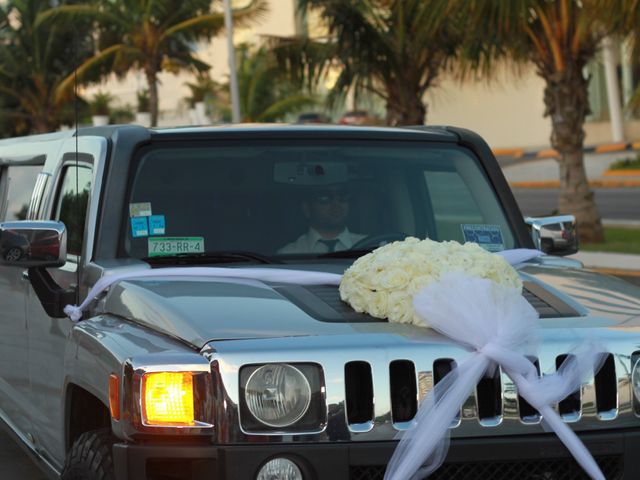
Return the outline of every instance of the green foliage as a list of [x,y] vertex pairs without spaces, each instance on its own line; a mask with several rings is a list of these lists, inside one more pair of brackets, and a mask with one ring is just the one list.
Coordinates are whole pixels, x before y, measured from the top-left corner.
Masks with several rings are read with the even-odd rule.
[[606,227],[604,230],[605,241],[601,243],[585,243],[581,244],[580,248],[587,251],[594,251],[613,252],[633,254],[640,254],[640,229],[634,228],[610,228]]
[[465,0],[450,0],[448,9],[462,11],[467,34],[462,56],[468,65],[487,74],[494,69],[496,59],[505,58],[519,62],[534,62],[541,77],[548,78],[555,73],[560,75],[575,68],[583,66],[593,59],[600,41],[622,27],[618,16],[621,12],[620,3],[615,5],[604,0],[516,0],[500,2],[469,2]]
[[609,170],[633,170],[640,169],[640,153],[634,158],[627,158],[616,161],[609,165]]
[[149,89],[143,89],[136,92],[137,104],[137,112],[150,112],[150,104]]
[[284,78],[273,55],[268,49],[263,47],[252,53],[247,45],[242,45],[237,49],[238,63],[237,67],[241,114],[244,122],[272,122],[283,119],[289,114],[295,113],[310,106],[314,105],[315,101],[310,95],[305,94],[298,88]]
[[91,124],[91,108],[88,101],[81,97],[77,97],[77,101],[65,103],[61,108],[59,115],[60,124],[72,127],[76,125],[76,111],[77,113],[77,123],[80,125],[87,124]]
[[111,105],[114,99],[110,93],[106,92],[99,91],[94,94],[90,104],[92,115],[109,115],[111,110]]
[[111,108],[110,117],[110,124],[125,124],[133,122],[135,118],[133,111],[133,107],[127,103],[126,105],[118,107]]
[[12,96],[7,95],[0,91],[0,138],[4,138],[25,135],[29,133],[31,128],[31,123],[26,115],[22,111],[18,99]]
[[[73,70],[76,62],[81,63],[91,55],[93,50],[93,41],[91,36],[92,24],[84,19],[74,23],[64,22],[56,22],[44,25],[38,22],[39,16],[51,6],[49,0],[10,0],[0,5],[0,101],[2,108],[2,122],[5,128],[3,135],[25,134],[31,132],[45,132],[57,129],[61,123],[61,116],[67,105],[73,103],[73,90],[69,89],[65,95],[57,97],[55,93],[58,86],[66,79],[73,76]],[[71,5],[71,1],[63,0],[59,3],[64,6]]]
[[195,82],[185,82],[191,93],[188,97],[184,98],[192,109],[197,102],[206,102],[211,103],[221,89],[222,88],[220,84],[212,79],[211,78],[208,72],[197,72]]

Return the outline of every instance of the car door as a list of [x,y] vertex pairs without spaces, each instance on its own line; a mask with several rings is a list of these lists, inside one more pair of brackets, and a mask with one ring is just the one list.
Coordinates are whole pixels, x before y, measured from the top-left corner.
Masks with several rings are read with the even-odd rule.
[[[29,415],[29,378],[27,365],[29,345],[28,326],[26,320],[26,301],[27,283],[23,275],[25,268],[0,266],[0,413],[8,424],[22,436],[28,438],[32,432]],[[37,177],[42,169],[42,165],[26,162],[0,166],[0,219],[4,222],[26,219]]]
[[[51,318],[44,310],[34,291],[30,287],[27,302],[27,311],[30,347],[29,366],[31,385],[32,411],[32,421],[36,439],[36,447],[40,454],[55,464],[57,459],[64,458],[64,413],[65,359],[67,340],[74,323],[68,318]],[[47,269],[53,278],[63,288],[75,288],[84,248],[85,220],[93,183],[93,164],[91,155],[79,154],[80,161],[76,163],[72,158],[76,154],[69,154],[53,178],[54,200],[49,212],[44,213],[46,218],[63,222],[67,229],[67,262],[63,267]]]

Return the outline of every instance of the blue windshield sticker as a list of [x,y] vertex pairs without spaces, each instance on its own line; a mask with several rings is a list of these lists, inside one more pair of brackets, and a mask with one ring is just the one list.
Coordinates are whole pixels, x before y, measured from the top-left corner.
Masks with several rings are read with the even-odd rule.
[[148,224],[147,217],[132,217],[131,220],[131,229],[133,238],[145,237],[149,236],[149,229]]
[[500,226],[498,225],[470,224],[462,224],[461,226],[465,242],[473,242],[478,244],[482,247],[491,252],[496,252],[504,250],[504,242]]
[[165,215],[150,215],[149,218],[149,229],[150,235],[165,235]]

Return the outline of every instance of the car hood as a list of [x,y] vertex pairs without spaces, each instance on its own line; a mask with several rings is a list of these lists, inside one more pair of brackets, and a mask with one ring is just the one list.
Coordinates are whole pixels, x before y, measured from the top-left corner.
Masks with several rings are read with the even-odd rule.
[[[122,281],[111,288],[104,302],[104,311],[164,333],[200,348],[210,341],[219,340],[374,333],[405,336],[424,335],[423,328],[394,324],[354,312],[340,300],[336,287],[302,287],[293,285],[271,284],[249,279],[197,278],[192,277],[166,278],[152,278]],[[640,328],[640,288],[620,279],[582,269],[554,266],[553,262],[537,261],[519,269],[526,288],[525,296],[541,315],[541,326],[546,329],[601,328]],[[308,269],[318,270],[317,265]]]

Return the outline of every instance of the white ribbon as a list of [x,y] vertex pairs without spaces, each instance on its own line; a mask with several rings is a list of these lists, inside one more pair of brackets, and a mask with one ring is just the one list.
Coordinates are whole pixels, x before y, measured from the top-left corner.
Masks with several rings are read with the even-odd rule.
[[71,305],[65,306],[64,313],[72,320],[78,322],[82,317],[82,313],[93,300],[115,283],[125,280],[152,278],[158,279],[172,277],[199,278],[232,278],[251,279],[272,282],[290,283],[301,285],[339,285],[342,275],[322,272],[312,272],[300,270],[267,268],[248,268],[198,267],[178,267],[174,268],[149,269],[105,276],[99,279],[89,292],[86,298],[79,306]]
[[424,477],[438,468],[446,456],[449,427],[463,404],[487,370],[497,363],[513,381],[520,395],[539,411],[546,426],[553,430],[582,467],[594,479],[605,479],[595,461],[582,442],[557,414],[553,406],[572,392],[579,389],[582,383],[596,371],[602,360],[602,349],[595,345],[588,345],[569,356],[555,374],[539,378],[536,369],[526,356],[535,356],[537,348],[536,326],[538,314],[516,289],[500,285],[485,279],[472,278],[460,273],[452,273],[421,290],[414,298],[415,311],[429,323],[431,327],[458,343],[474,351],[436,385],[422,403],[413,421],[412,428],[403,435],[387,468],[384,480],[404,480]]
[[[91,289],[85,299],[79,306],[73,305],[65,305],[64,312],[71,320],[76,322],[80,320],[84,311],[93,300],[115,283],[125,280],[148,278],[181,277],[220,278],[240,278],[271,282],[287,283],[301,285],[334,285],[339,286],[342,276],[337,274],[299,270],[272,268],[237,268],[215,267],[177,267],[173,268],[147,269],[110,275],[100,278]],[[541,255],[541,251],[529,249],[515,249],[498,252],[508,262],[513,265],[521,263]]]

